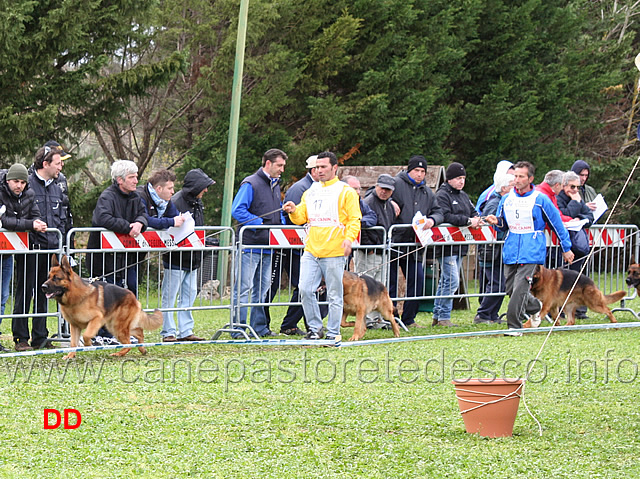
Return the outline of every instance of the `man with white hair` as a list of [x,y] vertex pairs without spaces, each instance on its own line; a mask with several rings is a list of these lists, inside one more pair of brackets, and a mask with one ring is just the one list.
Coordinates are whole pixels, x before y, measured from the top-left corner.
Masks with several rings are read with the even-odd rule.
[[[105,228],[114,232],[127,235],[136,238],[147,228],[148,224],[145,214],[145,208],[141,198],[136,191],[138,180],[138,166],[131,160],[118,160],[111,166],[111,175],[113,182],[99,197],[92,216],[92,226]],[[133,253],[103,254],[93,254],[91,260],[92,276],[105,276],[103,280],[128,288],[137,295],[137,254]],[[90,233],[88,244],[88,249],[101,249],[100,232],[95,231]]]
[[[143,202],[136,190],[138,179],[138,166],[131,160],[119,160],[112,163],[111,172],[112,184],[104,190],[98,199],[92,217],[92,226],[105,228],[114,232],[127,235],[136,238],[147,228],[148,224],[145,214],[146,210]],[[90,276],[95,277],[100,277],[107,282],[128,288],[137,296],[137,267],[138,255],[134,253],[91,253],[90,258]],[[92,231],[89,237],[87,249],[101,250],[101,233],[97,231]],[[111,338],[106,329],[101,328],[97,336]]]

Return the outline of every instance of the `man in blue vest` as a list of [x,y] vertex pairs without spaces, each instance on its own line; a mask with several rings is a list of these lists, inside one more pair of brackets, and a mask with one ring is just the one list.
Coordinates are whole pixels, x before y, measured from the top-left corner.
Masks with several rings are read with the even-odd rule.
[[[267,228],[258,229],[246,228],[246,225],[280,225],[285,223],[281,208],[282,204],[279,184],[288,156],[280,149],[269,149],[263,156],[261,169],[244,179],[232,203],[232,216],[240,225],[238,229],[238,238],[241,243],[238,274],[234,291],[234,305],[246,304],[251,296],[251,303],[263,303],[269,290],[271,281],[271,257],[272,251],[269,247],[269,232]],[[263,306],[252,306],[249,324],[260,337],[277,335],[269,329]],[[238,321],[246,325],[247,306],[240,308]],[[240,333],[232,335],[239,338]]]

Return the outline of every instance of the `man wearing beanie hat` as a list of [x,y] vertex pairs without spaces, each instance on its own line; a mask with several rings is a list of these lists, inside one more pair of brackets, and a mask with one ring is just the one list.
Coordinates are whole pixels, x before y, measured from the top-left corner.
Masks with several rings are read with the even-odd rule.
[[[11,231],[35,231],[45,232],[48,225],[39,219],[40,213],[33,191],[29,187],[27,170],[25,166],[20,164],[15,164],[10,167],[8,171],[0,171],[0,203],[7,208],[1,218],[2,227]],[[8,255],[2,255],[2,314],[4,314],[4,309],[10,288],[11,274],[13,267],[13,257]],[[33,332],[36,339],[44,341],[47,337],[46,325],[39,321],[34,321]],[[25,338],[19,338],[15,345],[16,351],[25,351],[33,349],[28,342],[28,330]]]
[[[410,225],[416,213],[420,211],[427,219],[424,228],[428,229],[442,222],[443,218],[442,210],[437,203],[435,195],[427,185],[425,181],[427,166],[427,162],[423,155],[415,155],[410,158],[406,171],[401,171],[394,179],[394,189],[392,198],[401,210],[394,223],[400,225]],[[417,245],[393,248],[399,255],[390,262],[390,277],[389,292],[391,297],[397,297],[398,285],[398,266],[401,268],[406,279],[406,298],[423,296],[424,272],[421,260],[422,255],[415,252]],[[402,315],[402,322],[409,327],[422,327],[415,322],[420,304],[420,300],[405,300]],[[416,238],[412,226],[394,228],[393,233],[392,243],[416,243]]]
[[[481,220],[471,201],[466,193],[462,191],[466,180],[466,172],[464,166],[457,162],[453,162],[446,170],[446,182],[442,184],[436,193],[437,204],[442,208],[445,223],[449,223],[455,226],[468,226],[474,228],[480,227]],[[440,275],[433,312],[433,326],[455,326],[451,321],[451,313],[453,305],[453,298],[446,298],[457,291],[459,283],[459,273],[463,257],[468,253],[468,246],[464,244],[460,246],[448,246],[438,247],[434,254],[440,265]]]

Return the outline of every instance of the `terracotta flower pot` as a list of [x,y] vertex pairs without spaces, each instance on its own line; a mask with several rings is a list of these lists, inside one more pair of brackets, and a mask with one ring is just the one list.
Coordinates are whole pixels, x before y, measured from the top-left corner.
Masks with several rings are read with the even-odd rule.
[[477,433],[482,436],[489,437],[503,437],[512,436],[513,427],[517,413],[524,380],[520,379],[486,379],[453,380],[456,390],[456,395],[467,433]]

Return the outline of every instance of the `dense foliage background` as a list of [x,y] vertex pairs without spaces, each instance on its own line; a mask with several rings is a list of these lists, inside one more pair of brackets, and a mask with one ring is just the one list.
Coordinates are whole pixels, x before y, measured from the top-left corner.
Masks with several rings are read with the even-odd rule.
[[[635,2],[606,0],[347,0],[250,0],[235,186],[258,167],[263,151],[275,146],[289,153],[285,182],[304,174],[304,157],[322,150],[333,150],[351,165],[404,165],[412,154],[422,153],[433,165],[461,161],[470,175],[466,190],[474,197],[490,183],[495,164],[503,159],[532,161],[542,176],[550,168],[568,169],[576,159],[586,159],[593,167],[591,183],[613,203],[639,152],[634,140],[638,72],[632,63],[638,48],[636,18],[640,10]],[[95,200],[107,180],[109,163],[121,157],[136,160],[144,176],[154,166],[174,167],[181,173],[198,166],[219,182],[207,199],[209,222],[218,223],[223,185],[239,0],[43,1],[18,0],[0,3],[0,152],[4,168],[17,159],[29,164],[36,148],[51,137],[60,140],[75,154],[64,170],[72,178],[72,197],[77,225],[88,224]],[[635,205],[640,189],[631,182],[616,220],[637,223]]]

